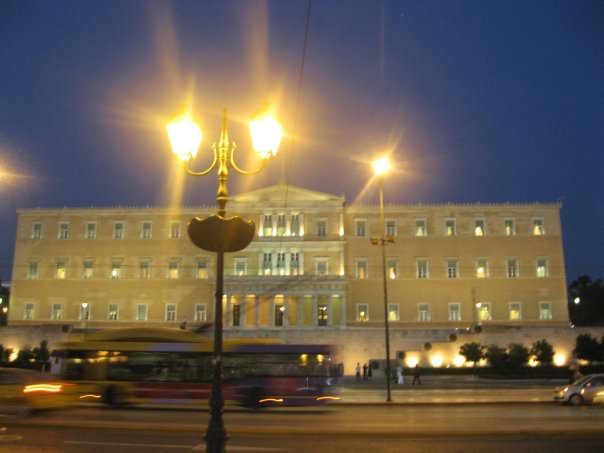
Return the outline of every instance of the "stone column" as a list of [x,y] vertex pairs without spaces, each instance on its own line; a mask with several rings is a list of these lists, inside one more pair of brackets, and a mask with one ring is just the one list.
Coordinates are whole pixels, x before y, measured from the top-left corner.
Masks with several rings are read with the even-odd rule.
[[260,299],[259,295],[255,295],[254,297],[255,319],[255,327],[258,328],[260,324]]
[[289,325],[289,314],[288,299],[288,295],[284,293],[283,306],[284,310],[283,323],[283,327],[288,327]]
[[247,302],[247,298],[244,294],[239,296],[240,318],[240,328],[245,328],[246,326],[246,316],[247,312],[246,308]]
[[333,295],[328,296],[327,305],[327,315],[328,317],[327,322],[327,326],[332,326],[333,324]]
[[346,298],[345,293],[344,293],[340,295],[340,326],[345,327],[347,322],[346,317]]
[[304,325],[304,308],[306,297],[305,299],[304,295],[300,295],[297,299],[298,309],[298,325],[303,327]]
[[312,323],[313,327],[316,327],[318,324],[318,295],[313,295],[312,300],[313,305],[312,306],[312,318],[313,316]]

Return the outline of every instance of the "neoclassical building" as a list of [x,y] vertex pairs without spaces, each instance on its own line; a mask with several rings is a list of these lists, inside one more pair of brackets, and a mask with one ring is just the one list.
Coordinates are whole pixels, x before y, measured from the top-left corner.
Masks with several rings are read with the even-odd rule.
[[[412,349],[423,341],[446,342],[454,334],[480,324],[483,329],[553,329],[568,325],[566,285],[559,204],[443,204],[387,205],[385,209],[385,232],[381,232],[379,206],[347,205],[344,198],[293,186],[277,185],[232,197],[227,208],[230,215],[238,215],[255,221],[257,231],[255,239],[243,252],[228,254],[225,260],[224,320],[228,335],[275,336],[291,341],[329,341],[346,345],[349,351],[359,350],[375,356],[384,340],[383,270],[380,247],[372,245],[371,238],[385,234],[395,241],[387,246],[386,270],[389,296],[388,315],[396,349]],[[213,319],[214,255],[196,248],[187,236],[186,227],[191,217],[211,215],[216,209],[210,206],[195,208],[105,208],[19,209],[9,321],[11,325],[56,324],[90,328],[110,328],[114,326],[178,326],[185,320],[188,326],[209,322]]]

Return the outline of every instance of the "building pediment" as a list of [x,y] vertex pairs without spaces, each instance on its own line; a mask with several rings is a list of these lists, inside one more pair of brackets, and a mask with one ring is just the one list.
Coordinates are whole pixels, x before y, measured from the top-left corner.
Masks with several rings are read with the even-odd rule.
[[264,204],[289,202],[296,203],[306,202],[317,203],[332,203],[343,204],[345,200],[343,196],[339,196],[311,190],[287,184],[279,184],[267,187],[244,193],[231,197],[231,200],[236,203],[260,203]]

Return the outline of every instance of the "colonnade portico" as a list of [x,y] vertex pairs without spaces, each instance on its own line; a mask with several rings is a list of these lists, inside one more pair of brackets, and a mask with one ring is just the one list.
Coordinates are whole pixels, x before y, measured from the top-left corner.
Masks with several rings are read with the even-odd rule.
[[344,328],[346,324],[346,292],[342,289],[334,290],[292,291],[284,291],[276,294],[271,292],[255,293],[234,288],[230,292],[226,292],[223,302],[224,326],[228,329],[244,329],[248,330],[269,328],[280,329],[336,328]]

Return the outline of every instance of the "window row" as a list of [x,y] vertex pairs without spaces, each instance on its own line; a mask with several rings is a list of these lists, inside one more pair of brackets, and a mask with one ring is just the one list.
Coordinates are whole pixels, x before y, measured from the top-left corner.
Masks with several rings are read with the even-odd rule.
[[[53,303],[51,307],[50,320],[72,320],[75,318],[69,316],[64,309],[63,304],[59,303]],[[121,320],[120,305],[115,303],[108,303],[105,316],[100,320],[116,321]],[[135,304],[134,321],[147,321],[149,317],[149,305],[143,303]],[[207,304],[195,304],[192,316],[194,321],[203,322],[208,320]],[[91,305],[88,303],[81,303],[78,309],[77,319],[81,321],[88,321],[92,320],[91,313]],[[164,317],[165,321],[178,321],[177,304],[165,304]],[[36,304],[32,302],[25,303],[24,320],[32,320],[36,319]]]
[[[98,225],[96,221],[90,221],[84,223],[83,238],[90,240],[97,239],[98,229]],[[126,223],[123,221],[113,221],[112,239],[121,240],[126,238]],[[145,221],[140,223],[140,228],[137,235],[141,239],[152,239],[153,235],[153,225],[151,221]],[[58,223],[57,238],[63,240],[69,239],[72,234],[72,230],[70,222],[65,221]],[[172,221],[169,226],[168,235],[169,239],[177,239],[181,238],[181,222],[177,221]],[[43,235],[43,225],[40,221],[32,224],[31,239],[42,239]]]
[[[477,258],[474,263],[473,276],[477,278],[487,278],[492,276],[489,264],[489,260],[485,258]],[[426,258],[417,258],[415,265],[415,277],[418,279],[428,279],[430,276],[430,261]],[[369,278],[369,268],[367,258],[354,258],[355,276],[356,279],[363,280]],[[450,258],[445,261],[445,268],[443,276],[450,279],[460,278],[459,259],[455,258]],[[518,278],[520,275],[519,259],[512,259],[506,259],[504,263],[503,275],[508,278]],[[549,276],[549,271],[548,260],[545,258],[537,258],[534,263],[534,271],[533,275],[538,278],[544,278]],[[386,262],[386,272],[389,279],[396,279],[400,277],[400,271],[399,260],[395,258],[388,258]],[[376,267],[376,277],[382,277],[382,269],[380,266],[379,271]]]
[[[81,278],[86,279],[90,279],[99,277],[103,278],[118,279],[124,278],[124,264],[122,259],[111,261],[108,270],[103,266],[102,271],[98,271],[100,266],[95,266],[95,260],[84,260],[82,264],[81,273]],[[178,279],[183,277],[183,267],[179,260],[169,261],[166,270],[166,278],[171,279]],[[152,278],[152,264],[150,259],[146,259],[139,261],[137,272],[137,278],[145,280]],[[68,276],[68,264],[67,260],[60,260],[55,262],[54,266],[53,275],[54,279],[65,280]],[[194,266],[194,278],[199,279],[208,279],[209,275],[208,260],[198,260]],[[40,278],[40,263],[37,261],[31,261],[28,266],[27,273],[27,279],[36,279]]]
[[[424,218],[415,220],[413,235],[417,237],[423,237],[428,236],[428,221]],[[368,235],[368,219],[354,219],[354,235],[358,237],[364,237]],[[458,235],[457,222],[455,218],[444,218],[443,231],[445,236],[454,236]],[[506,236],[512,236],[516,235],[516,223],[514,219],[504,219],[503,223],[500,230],[496,232]],[[486,223],[485,219],[474,219],[472,234],[478,237],[487,235]],[[545,235],[545,230],[543,218],[536,218],[532,220],[532,226],[530,234],[537,236]],[[384,234],[388,237],[394,237],[398,235],[397,221],[390,219],[386,219],[384,227],[385,229]]]
[[[493,321],[492,312],[492,304],[489,302],[480,302],[475,305],[476,312],[470,321],[474,322]],[[429,322],[433,321],[432,316],[431,304],[427,303],[421,303],[417,305],[417,314],[416,321],[421,322]],[[512,321],[519,321],[523,319],[522,314],[522,302],[508,302],[508,315],[507,320]],[[361,322],[366,322],[370,321],[369,304],[361,303],[356,304],[356,321]],[[544,321],[552,320],[552,304],[549,302],[539,302],[538,319]],[[461,310],[461,303],[448,303],[448,321],[462,321]],[[399,304],[391,303],[388,306],[388,317],[389,321],[400,321],[400,315]],[[381,313],[377,316],[383,316]],[[380,322],[384,319],[378,319]]]
[[[299,214],[289,215],[261,215],[258,235],[262,237],[287,236],[304,236],[303,216]],[[145,221],[140,224],[137,234],[140,239],[153,239],[153,222]],[[126,224],[123,220],[113,222],[112,238],[117,240],[126,239]],[[90,221],[84,223],[83,237],[90,240],[97,239],[98,225],[96,221]],[[354,236],[363,237],[367,236],[369,231],[366,219],[354,219]],[[428,224],[427,219],[416,219],[413,234],[417,237],[423,237],[428,236]],[[65,221],[58,224],[57,239],[68,240],[72,235],[70,222]],[[447,217],[444,221],[444,236],[454,236],[458,235],[456,219]],[[324,237],[328,235],[328,219],[316,219],[314,235]],[[181,221],[172,221],[169,226],[168,235],[169,239],[180,239],[182,234]],[[504,236],[514,236],[516,232],[515,219],[505,219],[501,231]],[[487,235],[485,219],[474,219],[473,236],[483,236]],[[384,234],[389,237],[394,237],[398,235],[398,228],[396,220],[385,220],[385,229]],[[545,231],[543,219],[533,219],[531,234],[537,236],[545,235]],[[43,239],[43,222],[32,223],[31,238],[36,240]]]

